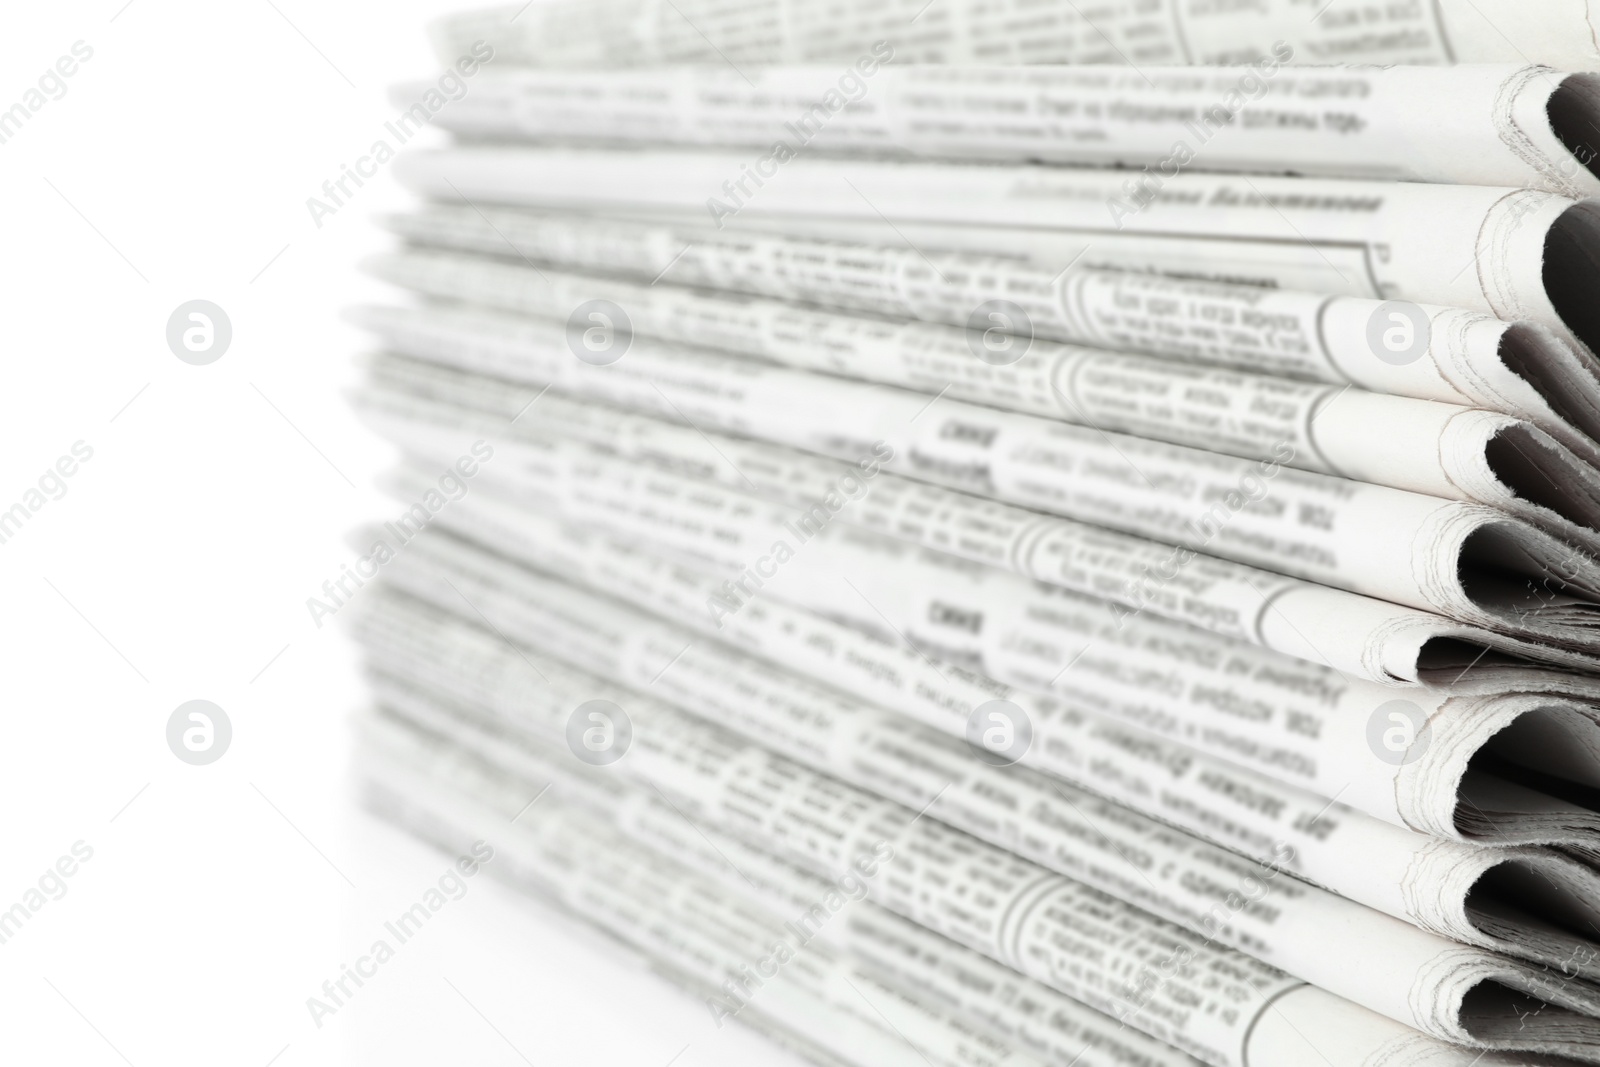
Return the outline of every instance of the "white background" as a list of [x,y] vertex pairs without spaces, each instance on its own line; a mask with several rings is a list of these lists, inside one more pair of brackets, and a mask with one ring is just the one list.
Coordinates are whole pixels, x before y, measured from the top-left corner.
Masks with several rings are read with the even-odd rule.
[[[146,1065],[623,1063],[656,1067],[789,1060],[737,1025],[715,1030],[705,1008],[494,883],[479,877],[319,1030],[305,1004],[435,880],[448,860],[361,813],[349,784],[349,722],[363,699],[353,648],[335,626],[314,627],[305,600],[353,558],[342,532],[391,510],[371,486],[390,457],[342,404],[363,339],[339,320],[340,307],[384,294],[355,270],[360,257],[387,244],[368,216],[407,202],[385,173],[317,229],[305,203],[384,133],[386,84],[438,72],[422,33],[427,19],[458,4],[405,0],[101,0],[8,6],[0,39],[0,111],[11,106],[79,40],[94,54],[0,151],[7,386],[0,395],[0,512],[14,504],[79,440],[94,455],[0,552],[6,730],[0,743],[0,911],[15,903],[79,840],[94,854],[0,951],[0,1063]],[[217,764],[192,768],[167,750],[164,725],[177,705],[198,697],[218,703],[233,721],[233,743]],[[198,297],[220,304],[233,322],[232,348],[209,367],[182,364],[165,345],[165,321],[179,304]]]

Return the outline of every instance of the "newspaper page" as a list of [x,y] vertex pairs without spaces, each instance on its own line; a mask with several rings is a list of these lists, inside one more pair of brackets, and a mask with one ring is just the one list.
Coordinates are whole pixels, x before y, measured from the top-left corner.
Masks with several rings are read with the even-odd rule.
[[575,358],[565,339],[524,319],[476,310],[370,309],[359,320],[399,353],[517,382],[534,383],[711,431],[753,437],[900,473],[927,482],[1098,525],[1571,648],[1592,649],[1600,569],[1591,555],[1496,509],[1286,468],[1288,441],[1273,460],[1250,461],[882,386],[849,381],[635,339],[623,360],[600,366]]
[[1462,307],[1540,323],[1594,346],[1600,339],[1591,264],[1600,258],[1600,204],[1517,188],[1181,173],[1166,181],[1143,208],[1127,214],[1125,178],[1113,171],[1040,166],[798,157],[760,174],[766,156],[751,152],[660,150],[649,153],[649,181],[640,181],[639,154],[623,149],[461,147],[399,156],[392,165],[399,180],[421,195],[447,200],[659,216],[739,229],[1024,257],[1057,271],[1076,265]]
[[[647,852],[586,812],[564,808],[561,798],[549,798],[536,818],[525,815],[510,825],[500,807],[514,803],[513,778],[424,747],[391,722],[364,724],[360,768],[367,806],[443,848],[492,847],[494,857],[481,869],[555,904],[570,920],[597,925],[641,955],[650,967],[709,1005],[726,997],[722,986],[741,980],[743,969],[767,956],[774,939],[786,932],[781,919],[755,901],[698,878],[659,852]],[[816,1062],[871,1067],[881,1063],[910,1067],[1042,1067],[1042,1063],[935,1005],[923,1003],[837,950],[831,940],[808,945],[738,1011],[705,1018],[708,1033],[733,1018]],[[1120,1049],[1134,1048],[1152,1064],[1188,1064],[1194,1061],[1137,1036],[1117,1043]],[[1080,1006],[1076,1013],[1097,1038],[1113,1025]]]
[[[712,225],[672,225],[571,214],[554,215],[482,205],[434,204],[384,220],[392,231],[421,246],[477,252],[543,266],[553,286],[557,269],[599,273],[640,283],[647,293],[662,283],[780,299],[795,317],[802,302],[897,319],[940,323],[979,333],[988,355],[1027,353],[1005,337],[1059,341],[1306,381],[1356,386],[1367,391],[1495,410],[1528,419],[1586,458],[1600,438],[1600,366],[1589,352],[1530,322],[1505,322],[1484,312],[1068,265],[1064,270],[1018,258],[718,230]],[[633,298],[626,313],[645,321],[644,333],[699,329],[682,337],[699,343],[736,349],[777,345],[791,320],[816,328],[812,319],[781,319],[777,331],[704,313],[676,326],[697,304],[674,303],[670,317],[657,310],[660,301]],[[835,331],[826,335],[833,344],[850,344]]]
[[[1132,168],[1128,211],[1184,170],[1325,176],[1530,188],[1576,197],[1600,193],[1600,180],[1590,170],[1600,138],[1600,81],[1530,65],[1284,68],[1294,57],[1292,45],[1278,41],[1272,57],[1249,68],[1125,67],[891,66],[896,44],[881,39],[849,65],[752,68],[692,67],[641,71],[490,69],[436,121],[460,136],[492,139],[776,149]],[[402,109],[423,98],[431,83],[408,83],[392,88],[391,101]]]
[[1245,458],[1274,459],[1285,441],[1294,449],[1285,465],[1441,497],[1476,500],[1511,512],[1573,543],[1592,540],[1600,520],[1600,446],[1590,441],[1576,454],[1539,428],[1510,416],[1442,403],[1236,371],[1185,366],[1172,361],[1045,341],[1022,342],[993,325],[978,331],[841,315],[766,301],[615,282],[456,255],[415,252],[378,258],[369,267],[382,278],[436,298],[462,301],[541,318],[564,336],[574,311],[626,317],[632,337],[730,350],[801,369],[841,375]]
[[1304,63],[1450,64],[1536,61],[1578,70],[1600,67],[1599,21],[1584,0],[1545,0],[1534,6],[1512,0],[1440,0],[1434,3],[1339,5],[1327,8],[1282,0],[1239,5],[1176,0],[1085,6],[1073,0],[941,0],[873,0],[853,3],[786,0],[568,0],[553,4],[498,7],[453,15],[436,23],[431,34],[440,58],[449,63],[476,39],[491,40],[502,63],[574,70],[682,64],[716,67],[784,63],[852,62],[877,39],[893,40],[899,62],[937,64],[1244,64],[1269,58],[1278,42],[1287,42]]
[[[1318,797],[1215,763],[1199,753],[1158,742],[1132,745],[1084,723],[1044,724],[1036,734],[1040,748],[1061,752],[1072,734],[1088,739],[1072,748],[1081,768],[1071,776],[1085,788],[991,759],[969,759],[994,754],[971,740],[828,695],[814,703],[829,715],[800,715],[809,694],[776,692],[774,676],[713,652],[689,660],[686,675],[660,691],[687,709],[847,781],[905,803],[922,804],[921,790],[943,789],[938,817],[992,842],[1071,874],[1050,843],[1059,826],[1074,822],[1060,807],[1064,799],[1081,819],[1096,810],[1126,831],[1168,840],[1171,834],[1150,813],[1197,829],[1189,844],[1214,858],[1218,825],[1232,820],[1234,806],[1254,825],[1249,839],[1231,838],[1262,871],[1287,871],[1357,902],[1441,935],[1594,978],[1590,935],[1595,872],[1551,850],[1466,845],[1396,830]],[[492,680],[516,675],[515,650],[496,644],[482,631],[398,598],[383,599],[391,617],[363,625],[362,637],[375,670],[498,708],[509,699]],[[930,677],[886,645],[846,654],[838,628],[772,611],[754,621],[760,636],[740,645],[769,658],[793,645],[825,651],[782,660],[784,668],[807,670],[855,695],[883,696],[884,685],[862,684],[857,664],[868,663],[883,676],[907,678],[898,690],[938,694],[942,704],[934,712],[910,710],[910,718],[937,721],[950,733],[950,705],[972,696],[973,686]],[[1515,890],[1491,900],[1479,883],[1512,882],[1520,874],[1549,889],[1530,895]],[[961,709],[962,728],[975,710],[1006,698],[981,691]],[[1137,754],[1165,761],[1165,774],[1153,780]],[[1193,801],[1166,809],[1150,802],[1157,792]],[[613,667],[590,649],[572,653],[598,669]],[[705,674],[729,661],[737,668],[716,680]],[[1061,759],[1030,759],[1025,751],[1019,762],[1059,767]],[[1130,838],[1120,844],[1143,856],[1146,846]],[[1032,723],[1019,703],[1006,716]],[[743,689],[745,705],[731,705],[728,694]],[[1546,917],[1530,923],[1533,906]],[[1124,888],[1143,901],[1137,884]],[[908,703],[889,691],[887,702]]]
[[[494,440],[513,470],[525,468],[529,477],[516,479],[521,492],[537,477],[563,486],[565,505],[608,507],[613,483],[644,477],[652,491],[684,496],[700,510],[727,499],[716,515],[715,549],[704,540],[676,537],[675,546],[742,575],[775,548],[769,533],[787,523],[808,544],[835,521],[1103,600],[1109,617],[1148,613],[1387,685],[1418,683],[1479,690],[1491,686],[1532,686],[1527,661],[1592,669],[1594,657],[1525,641],[1370,597],[1279,576],[1271,572],[879,471],[859,493],[854,488],[866,468],[759,442],[718,435],[514,387],[398,357],[372,359],[369,386],[351,397],[352,404],[374,430],[411,452],[447,465],[470,439]],[[627,478],[576,476],[578,469],[607,472],[618,464],[631,464]],[[681,516],[654,514],[667,538],[685,521]],[[670,488],[676,477],[692,477],[702,484],[687,495]],[[832,517],[824,521],[811,510],[823,501]],[[536,402],[537,417],[521,419]],[[761,508],[744,493],[769,503]]]
[[[1084,833],[1058,841],[1057,860],[1077,853],[1085,862],[1066,877],[900,805],[812,770],[735,736],[587,676],[574,676],[547,662],[538,704],[523,703],[517,715],[561,745],[572,709],[597,698],[632,705],[630,747],[608,767],[659,791],[690,818],[771,850],[820,874],[832,875],[868,860],[892,860],[882,878],[865,879],[871,900],[1048,984],[1059,972],[1053,948],[1081,910],[1113,906],[1133,917],[1143,910],[1101,887],[1115,885],[1145,889],[1145,908],[1162,908],[1162,918],[1231,958],[1264,1002],[1300,983],[1272,966],[1276,948],[1304,980],[1333,995],[1329,1003],[1354,1002],[1447,1041],[1555,1052],[1600,1059],[1593,1046],[1600,1037],[1600,991],[1585,983],[1454,943],[1309,886],[1274,885],[1274,908],[1261,915],[1246,907],[1229,916],[1217,899],[1256,867],[1233,859],[1228,867],[1196,869],[1178,848],[1158,849],[1155,840],[1144,841],[1158,866],[1144,877],[1164,876],[1168,891],[1147,892],[1148,883],[1108,847],[1083,844]],[[1202,1048],[1234,1045],[1242,1035],[1240,1013],[1205,1013],[1199,1027]],[[1279,934],[1280,941],[1264,936],[1248,955],[1232,949],[1245,926]],[[1497,1024],[1498,1013],[1514,1020],[1525,996],[1544,1001],[1521,1027]],[[942,797],[925,792],[922,807],[933,816]],[[1291,892],[1319,901],[1318,907],[1295,908]],[[482,754],[505,751],[504,734]],[[1351,937],[1361,927],[1377,938]],[[404,697],[385,691],[385,703]],[[1350,952],[1359,939],[1359,962]]]
[[[1110,1016],[860,897],[860,872],[836,879],[819,876],[716,829],[690,823],[681,813],[612,782],[603,790],[545,763],[557,794],[534,821],[532,834],[551,835],[552,826],[579,824],[586,840],[605,842],[608,856],[649,856],[654,894],[636,901],[638,912],[657,914],[647,901],[724,904],[717,893],[681,891],[689,873],[766,913],[795,915],[706,1002],[743,1011],[761,999],[780,971],[813,951],[834,948],[860,965],[850,979],[869,978],[855,994],[881,1011],[879,996],[904,990],[914,1009],[931,994],[959,1021],[971,1020],[1052,1063],[1154,1067],[1235,1062],[1203,1048],[1200,1062]],[[485,828],[503,841],[500,810],[518,802],[517,788],[530,788],[531,760],[510,771],[478,761],[417,731],[405,717],[380,713],[366,723],[368,777],[385,813],[450,847]],[[1329,1012],[1320,991],[1300,986],[1288,1005],[1260,1018],[1243,1044],[1241,1062],[1268,1067],[1312,1055],[1333,1067],[1385,1067],[1401,1063],[1448,1067],[1547,1063],[1545,1059],[1450,1047],[1379,1016],[1342,1005]],[[1074,968],[1058,982],[1082,988],[1084,998],[1113,1011],[1128,982],[1099,985],[1109,959],[1083,953],[1088,968]],[[1218,988],[1188,967],[1175,967],[1160,980],[1179,994],[1180,1011],[1168,1015],[1180,1029],[1195,1003],[1181,994],[1192,981]],[[521,833],[501,848],[514,872],[525,856]],[[1073,946],[1089,947],[1098,909],[1086,916]],[[1100,942],[1119,946],[1111,960],[1126,958],[1126,930]],[[567,866],[540,862],[538,883]],[[579,858],[577,878],[589,869]]]

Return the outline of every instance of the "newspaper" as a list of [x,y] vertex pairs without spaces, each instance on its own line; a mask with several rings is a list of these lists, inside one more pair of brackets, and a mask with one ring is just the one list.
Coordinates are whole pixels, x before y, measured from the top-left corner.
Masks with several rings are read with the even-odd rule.
[[[483,869],[555,905],[569,921],[597,925],[635,951],[653,969],[709,1005],[724,997],[722,985],[741,980],[742,969],[763,958],[786,928],[773,912],[703,879],[659,852],[647,852],[601,820],[550,797],[537,814],[508,823],[504,806],[526,802],[510,791],[521,783],[437,745],[426,748],[391,719],[364,722],[359,774],[369,808],[440,846],[458,850],[473,842],[494,848],[494,860]],[[815,1062],[830,1065],[921,1067],[1043,1067],[1041,1062],[916,996],[901,983],[886,984],[880,971],[847,958],[829,942],[817,942],[763,984],[761,995],[737,1011],[705,1019],[707,1037],[729,1017],[755,1029]],[[1113,1047],[1134,1050],[1149,1064],[1184,1065],[1195,1061],[1126,1033]],[[1111,1039],[1114,1025],[1078,1005],[1077,1027],[1103,1041]],[[1084,1062],[1111,1065],[1116,1061],[1096,1056]]]
[[[1529,660],[1592,670],[1595,658],[1532,643],[1428,613],[1065,519],[881,472],[831,520],[1093,597],[1113,621],[1133,612],[1168,619],[1386,685],[1425,684],[1470,689],[1547,685],[1528,673]],[[350,400],[372,428],[407,449],[447,465],[470,438],[496,440],[517,468],[564,485],[566,506],[610,507],[612,484],[638,480],[642,492],[682,496],[698,509],[729,499],[721,514],[701,518],[717,527],[715,562],[740,574],[772,554],[772,530],[791,524],[807,542],[834,538],[807,513],[864,471],[855,465],[583,404],[549,392],[526,391],[414,361],[385,356],[370,361],[371,385]],[[601,463],[609,472],[620,463],[633,463],[629,477],[577,476]],[[705,542],[675,538],[677,548],[705,557]],[[652,513],[665,538],[684,520]],[[702,484],[684,493],[671,488],[678,477],[694,477]],[[779,505],[761,508],[739,496],[747,493]],[[521,419],[536,402],[538,415]]]
[[[938,668],[919,669],[914,658],[868,641],[857,649],[848,631],[778,609],[764,611],[737,635],[737,647],[791,670],[805,672],[863,700],[879,699],[923,726],[803,683],[793,692],[779,688],[785,678],[715,646],[689,654],[681,677],[644,685],[665,699],[820,769],[903,803],[920,805],[927,794],[948,784],[967,783],[942,796],[937,818],[1070,875],[1052,842],[1057,829],[1097,813],[1132,836],[1115,846],[1127,854],[1145,856],[1149,837],[1184,843],[1209,869],[1241,863],[1215,844],[1238,846],[1262,872],[1283,871],[1436,934],[1545,964],[1591,980],[1600,972],[1592,930],[1595,872],[1549,849],[1468,845],[1396,830],[1350,809],[1147,736],[1138,738],[1089,713],[1087,722],[1022,700],[1009,715],[1030,720],[1040,756],[1023,753],[1021,763],[1052,770],[1071,764],[1072,774],[1054,777],[971,761],[967,726],[973,709],[1004,698]],[[393,676],[502,708],[508,698],[491,684],[461,677],[468,664],[484,680],[518,675],[517,652],[476,629],[388,595],[380,603],[390,616],[363,629],[371,665]],[[576,605],[561,617],[581,632],[592,632],[597,614],[646,647],[672,632]],[[640,688],[638,670],[614,663],[618,655],[569,638],[556,650]],[[1144,900],[1145,887],[1133,881],[1114,891],[1137,903]],[[1248,951],[1259,933],[1247,921],[1238,935]],[[1174,836],[1158,818],[1195,833]],[[802,714],[809,698],[828,715]],[[530,623],[518,620],[516,632],[530,640]],[[893,687],[871,679],[906,679]],[[1497,896],[1484,887],[1507,884]]]
[[757,64],[852,62],[877,39],[893,40],[898,62],[1020,64],[1247,64],[1270,57],[1279,41],[1289,43],[1302,63],[1432,64],[1537,61],[1580,70],[1600,67],[1599,20],[1582,0],[1544,0],[1535,6],[1513,0],[1445,0],[1435,3],[1341,5],[1329,8],[1278,0],[1243,5],[1174,0],[1086,7],[1073,0],[939,0],[878,0],[850,4],[781,0],[568,0],[560,3],[499,7],[451,15],[433,25],[436,52],[448,63],[480,37],[493,41],[500,62],[574,70],[679,64],[742,68]]
[[[674,225],[472,206],[436,204],[384,219],[392,230],[414,242],[540,263],[554,287],[557,267],[632,279],[651,291],[661,282],[778,298],[809,328],[818,328],[796,301],[977,330],[1009,356],[1003,337],[990,333],[996,312],[1010,335],[1161,356],[1203,366],[1216,366],[1499,411],[1529,420],[1584,457],[1592,456],[1600,431],[1600,366],[1586,350],[1566,344],[1536,323],[1502,321],[1490,314],[1437,306],[1397,306],[1380,300],[1069,266],[1064,270],[1019,259],[876,244],[817,241],[792,236],[727,233],[709,225]],[[713,309],[678,298],[669,317],[656,310],[659,299],[632,298],[627,313],[644,321],[645,330],[733,349],[773,346],[786,334],[704,314],[678,326],[686,307]],[[835,345],[849,342],[832,330],[825,335]]]
[[445,200],[646,215],[735,229],[1022,257],[1058,272],[1073,264],[1355,296],[1439,304],[1489,312],[1505,320],[1530,319],[1591,344],[1600,342],[1590,265],[1600,256],[1600,204],[1516,188],[1180,173],[1169,179],[1142,209],[1127,213],[1125,179],[1114,171],[1039,166],[815,158],[791,158],[759,186],[746,178],[768,158],[750,152],[657,150],[648,155],[648,180],[641,180],[641,155],[629,150],[460,147],[398,156],[393,165],[397,177],[420,194]]
[[[465,137],[792,150],[1119,167],[1134,169],[1128,212],[1182,170],[1308,175],[1533,188],[1575,197],[1600,193],[1600,179],[1588,169],[1600,140],[1600,80],[1532,65],[1281,68],[1294,58],[1292,45],[1278,41],[1271,58],[1249,69],[1183,66],[1095,67],[893,66],[895,42],[881,39],[846,66],[695,67],[625,72],[606,70],[490,70],[437,122]],[[408,83],[392,88],[391,99],[401,109],[424,97],[430,83]]]
[[516,382],[533,383],[713,431],[763,439],[995,499],[1151,539],[1570,648],[1592,650],[1600,570],[1592,556],[1497,509],[1285,468],[1293,447],[1284,441],[1277,460],[1250,461],[876,385],[848,381],[635,338],[622,361],[603,367],[575,359],[564,334],[521,318],[467,309],[365,309],[356,318],[397,352]]
[[[632,743],[608,768],[658,791],[696,824],[713,826],[832,877],[867,860],[892,861],[880,877],[862,877],[871,900],[1065,992],[1051,945],[1068,934],[1083,910],[1113,908],[1131,920],[1142,913],[1121,894],[1137,892],[1143,905],[1228,961],[1202,969],[1241,976],[1262,1005],[1300,984],[1277,968],[1283,965],[1328,994],[1327,1011],[1354,1003],[1446,1040],[1600,1059],[1600,988],[1449,941],[1322,891],[1260,876],[1260,867],[1212,849],[1212,864],[1192,855],[1202,842],[1141,835],[1149,869],[1141,871],[1100,839],[1108,812],[1090,823],[1063,814],[1049,854],[1072,875],[1058,874],[943,823],[938,771],[918,776],[919,806],[893,803],[643,697],[546,661],[541,684],[524,668],[511,720],[479,754],[503,753],[515,733],[531,729],[561,746],[572,711],[596,699],[627,707]],[[1189,1051],[1237,1047],[1252,1012],[1194,1011],[1197,1034],[1153,1034]],[[1131,1008],[1161,979],[1145,970],[1133,983]],[[418,703],[390,686],[379,700],[413,713]],[[959,771],[974,762],[957,748],[950,768]],[[817,715],[815,700],[795,701],[799,715]],[[513,620],[496,605],[492,610],[500,628]],[[1249,956],[1223,946],[1249,942]]]
[[434,297],[458,300],[548,319],[548,329],[564,333],[573,310],[608,303],[628,316],[631,336],[729,350],[797,368],[852,377],[1083,425],[1260,460],[1278,459],[1286,442],[1292,450],[1284,465],[1441,497],[1476,500],[1509,511],[1573,543],[1600,547],[1600,446],[1586,439],[1577,455],[1546,433],[1514,417],[1447,404],[1229,370],[1184,366],[1167,360],[1044,341],[995,340],[986,332],[845,316],[783,304],[570,275],[460,255],[414,252],[377,258],[368,265],[379,277]]
[[[632,864],[648,863],[650,893],[631,897],[619,916],[586,908],[579,916],[617,925],[632,916],[667,917],[675,925],[692,925],[703,911],[760,909],[769,929],[779,914],[795,915],[706,1000],[714,1011],[732,1004],[752,1013],[785,969],[800,967],[802,982],[834,961],[832,950],[856,963],[848,981],[867,979],[854,993],[880,1013],[900,1005],[895,994],[903,990],[911,1012],[889,1023],[920,1049],[929,1046],[922,1010],[931,998],[942,1003],[945,1027],[971,1021],[1051,1063],[1101,1067],[1178,1067],[1202,1062],[1267,1066],[1316,1060],[1332,1067],[1392,1067],[1399,1064],[1457,1067],[1550,1063],[1545,1058],[1472,1051],[1444,1044],[1346,1003],[1327,1013],[1320,990],[1298,986],[1287,1000],[1261,1015],[1235,1057],[1202,1048],[1200,1060],[1168,1047],[1056,990],[856,896],[859,874],[849,881],[819,876],[716,829],[689,823],[664,797],[660,801],[614,782],[601,790],[548,762],[518,758],[515,771],[476,760],[397,716],[379,713],[366,726],[368,787],[385,813],[451,848],[482,831],[504,841],[501,808],[517,803],[536,765],[556,795],[500,849],[515,877],[537,886],[558,879],[581,883],[597,864],[586,858],[599,851],[615,880],[603,893],[638,884]],[[1111,933],[1100,908],[1084,913],[1079,937],[1059,950],[1084,960],[1071,979],[1085,997],[1111,1009],[1126,980],[1117,981],[1108,963],[1133,958],[1126,928],[1105,939],[1111,957],[1076,951],[1096,929]],[[527,838],[551,839],[567,828],[587,845],[547,850],[531,864]],[[1177,993],[1192,984],[1217,986],[1191,970],[1167,982]],[[1179,999],[1176,1030],[1194,1006]],[[1114,979],[1097,991],[1090,983],[1099,976]]]

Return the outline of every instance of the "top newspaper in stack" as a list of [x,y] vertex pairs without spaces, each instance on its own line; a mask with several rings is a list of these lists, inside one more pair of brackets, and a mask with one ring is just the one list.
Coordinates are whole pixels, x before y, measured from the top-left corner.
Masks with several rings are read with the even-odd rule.
[[[1113,223],[1139,212],[1158,195],[1165,181],[1185,170],[1350,177],[1530,188],[1575,197],[1600,191],[1594,172],[1600,85],[1595,76],[1524,64],[1443,68],[1387,67],[1292,68],[1286,45],[1271,63],[1251,68],[901,66],[891,41],[880,41],[849,65],[734,70],[695,67],[623,72],[487,68],[435,120],[464,136],[716,146],[788,151],[1126,167],[1137,171],[1125,194],[1107,204]],[[391,98],[402,109],[413,105],[433,86],[420,83],[395,87]],[[724,211],[733,211],[739,195],[729,190]]]
[[1388,4],[1314,3],[1274,0],[1238,5],[1189,0],[1091,6],[1068,0],[874,0],[858,3],[803,0],[567,0],[467,13],[442,20],[433,29],[437,49],[448,62],[478,38],[488,38],[509,62],[565,69],[619,68],[665,64],[742,65],[852,61],[878,38],[898,41],[906,62],[1018,64],[1239,64],[1270,57],[1277,42],[1287,42],[1306,63],[1440,64],[1537,61],[1577,70],[1600,68],[1597,15],[1581,0],[1442,0]]

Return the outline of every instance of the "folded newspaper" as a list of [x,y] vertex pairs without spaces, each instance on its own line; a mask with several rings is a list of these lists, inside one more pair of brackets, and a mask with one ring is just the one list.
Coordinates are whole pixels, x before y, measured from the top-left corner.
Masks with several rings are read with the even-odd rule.
[[1183,173],[1168,179],[1144,209],[1124,213],[1125,179],[1112,171],[1045,166],[828,158],[799,155],[768,179],[758,173],[765,156],[719,151],[652,150],[648,179],[641,180],[637,155],[630,150],[465,146],[397,157],[396,176],[422,195],[473,205],[478,201],[665,218],[762,233],[791,234],[1023,257],[1055,271],[1075,265],[1456,306],[1540,323],[1594,347],[1600,340],[1599,285],[1591,266],[1600,259],[1600,208],[1593,202],[1522,188]]
[[[1271,62],[1246,69],[1141,66],[1137,67],[888,66],[898,53],[894,40],[877,40],[848,66],[771,67],[747,73],[727,68],[688,67],[642,71],[488,70],[436,121],[467,137],[743,147],[770,153],[770,166],[753,165],[760,177],[772,177],[790,153],[843,151],[919,157],[1118,166],[1139,169],[1119,210],[1136,214],[1175,175],[1186,169],[1350,177],[1531,188],[1576,197],[1600,192],[1600,178],[1590,171],[1600,139],[1600,83],[1593,76],[1530,66],[1281,68],[1295,53],[1286,42],[1275,42]],[[428,83],[395,86],[391,100],[402,109],[424,97]]]
[[843,5],[790,0],[565,0],[556,3],[501,7],[452,15],[436,22],[431,33],[441,62],[450,63],[478,39],[492,40],[501,62],[571,70],[682,64],[732,66],[854,61],[878,39],[894,40],[901,61],[937,64],[1190,64],[1253,63],[1272,56],[1275,44],[1286,40],[1305,63],[1370,62],[1414,64],[1526,62],[1530,56],[1567,69],[1600,69],[1600,18],[1584,0],[1443,0],[1431,3],[1327,5],[1271,0],[1248,4],[1212,4],[1181,0],[1085,7],[1071,0],[889,0]]

